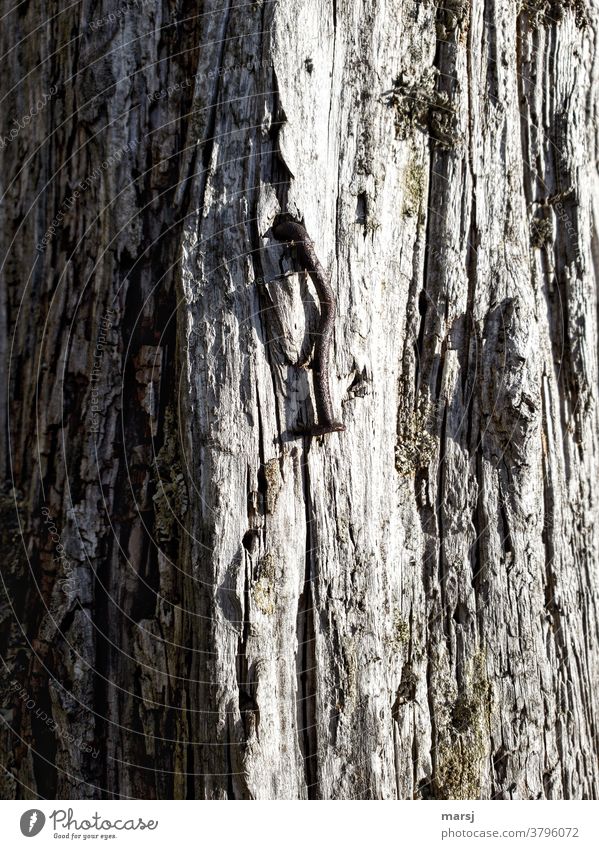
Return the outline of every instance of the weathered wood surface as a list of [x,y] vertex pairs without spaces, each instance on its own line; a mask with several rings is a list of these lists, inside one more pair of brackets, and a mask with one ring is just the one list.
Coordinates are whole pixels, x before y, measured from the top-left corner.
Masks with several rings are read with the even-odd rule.
[[[0,400],[3,476],[0,794],[3,798],[598,798],[598,546],[597,307],[598,243],[596,3],[573,2],[353,2],[160,3],[107,1],[70,7],[38,2],[4,9],[0,156],[3,355],[12,381]],[[348,430],[308,444],[291,431],[313,417],[309,372],[296,367],[319,320],[315,292],[269,229],[279,208],[303,218],[339,299],[331,375],[333,400]]]

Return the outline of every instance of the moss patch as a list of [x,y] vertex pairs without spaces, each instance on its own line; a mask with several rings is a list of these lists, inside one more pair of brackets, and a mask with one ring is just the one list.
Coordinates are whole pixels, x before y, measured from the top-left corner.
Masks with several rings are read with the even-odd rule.
[[405,189],[403,203],[402,214],[408,216],[416,216],[420,211],[422,205],[425,188],[425,172],[422,164],[412,157],[409,162],[404,172],[404,185]]
[[486,746],[488,725],[490,720],[491,702],[490,688],[486,671],[486,654],[480,650],[473,657],[464,688],[455,701],[451,713],[451,720],[443,730],[437,753],[437,764],[433,782],[435,798],[463,800],[480,798],[482,764],[487,754]]
[[394,704],[392,706],[392,716],[395,721],[401,722],[401,707],[414,701],[416,696],[417,677],[409,663],[403,666],[400,684],[397,690]]
[[403,476],[409,476],[415,473],[420,469],[427,466],[434,455],[436,448],[437,440],[432,431],[434,415],[434,409],[432,404],[423,397],[415,410],[407,410],[401,409],[398,416],[398,441],[396,446],[395,461],[397,471]]
[[521,12],[526,14],[532,26],[541,26],[550,27],[561,22],[569,11],[573,13],[576,25],[581,29],[586,27],[589,21],[586,0],[525,0],[521,0],[520,7]]
[[410,636],[410,627],[408,621],[403,616],[400,611],[396,611],[393,623],[393,631],[392,640],[393,644],[399,647],[402,647],[408,643]]
[[272,514],[275,510],[277,501],[282,485],[282,480],[279,459],[275,458],[266,462],[264,466],[264,475],[266,483],[266,512]]
[[548,218],[534,216],[531,220],[530,225],[530,241],[532,246],[536,248],[541,248],[552,240],[553,230],[551,222]]
[[387,105],[395,110],[395,127],[397,139],[406,139],[416,130],[426,131],[439,149],[450,150],[456,147],[459,141],[455,111],[450,104],[448,93],[437,91],[437,78],[436,69],[428,68],[420,77],[416,78],[403,72],[393,81],[391,93],[387,97]]
[[469,0],[439,0],[439,4],[437,9],[436,28],[437,38],[441,41],[449,41],[452,35],[461,33],[466,31],[469,17],[470,4]]
[[257,579],[253,586],[252,591],[253,600],[258,608],[266,615],[272,615],[275,610],[276,597],[275,586],[275,559],[271,552],[267,552],[261,559],[258,564],[258,568]]

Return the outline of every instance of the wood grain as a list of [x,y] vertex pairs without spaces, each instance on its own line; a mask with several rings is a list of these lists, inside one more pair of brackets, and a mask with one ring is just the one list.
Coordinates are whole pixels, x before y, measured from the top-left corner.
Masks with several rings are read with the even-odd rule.
[[[597,309],[598,240],[596,3],[345,2],[164,3],[123,10],[115,0],[68,8],[37,0],[11,11],[2,30],[2,139],[53,84],[58,92],[0,149],[2,269],[0,350],[11,378],[1,391],[2,539],[0,794],[3,798],[585,799],[598,797],[598,392]],[[313,284],[298,277],[269,228],[281,209],[304,221],[338,300],[331,364],[333,403],[347,430],[306,444],[289,437],[294,422],[314,420],[308,376],[293,368],[320,316]],[[60,541],[50,533],[41,508],[48,509]],[[35,248],[54,226],[43,252]]]

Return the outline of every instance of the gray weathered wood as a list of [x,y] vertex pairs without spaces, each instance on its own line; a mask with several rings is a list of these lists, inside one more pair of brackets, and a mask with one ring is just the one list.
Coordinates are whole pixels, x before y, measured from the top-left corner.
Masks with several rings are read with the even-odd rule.
[[[65,8],[36,2],[7,11],[2,32],[2,138],[0,157],[3,356],[12,381],[0,400],[3,476],[0,797],[11,798],[598,798],[598,782],[598,382],[597,6],[578,0],[533,3],[397,2],[116,3]],[[319,323],[316,292],[269,229],[280,209],[302,218],[339,299],[330,382],[346,432],[303,441],[292,430],[314,418],[310,371],[296,367]],[[44,104],[12,139],[9,132],[45,92]]]

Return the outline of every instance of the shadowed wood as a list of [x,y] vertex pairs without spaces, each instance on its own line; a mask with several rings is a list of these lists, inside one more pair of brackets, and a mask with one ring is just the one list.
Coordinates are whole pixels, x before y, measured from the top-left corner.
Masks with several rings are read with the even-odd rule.
[[[0,291],[1,418],[0,789],[1,798],[585,799],[598,797],[598,359],[597,6],[595,2],[319,2],[295,3],[84,3],[69,7],[33,0],[5,11],[1,40],[0,244],[3,282]],[[345,432],[299,441],[292,430],[317,419],[309,377],[297,367],[320,323],[318,294],[271,230],[281,211],[304,223],[338,303],[330,360],[332,407]]]

